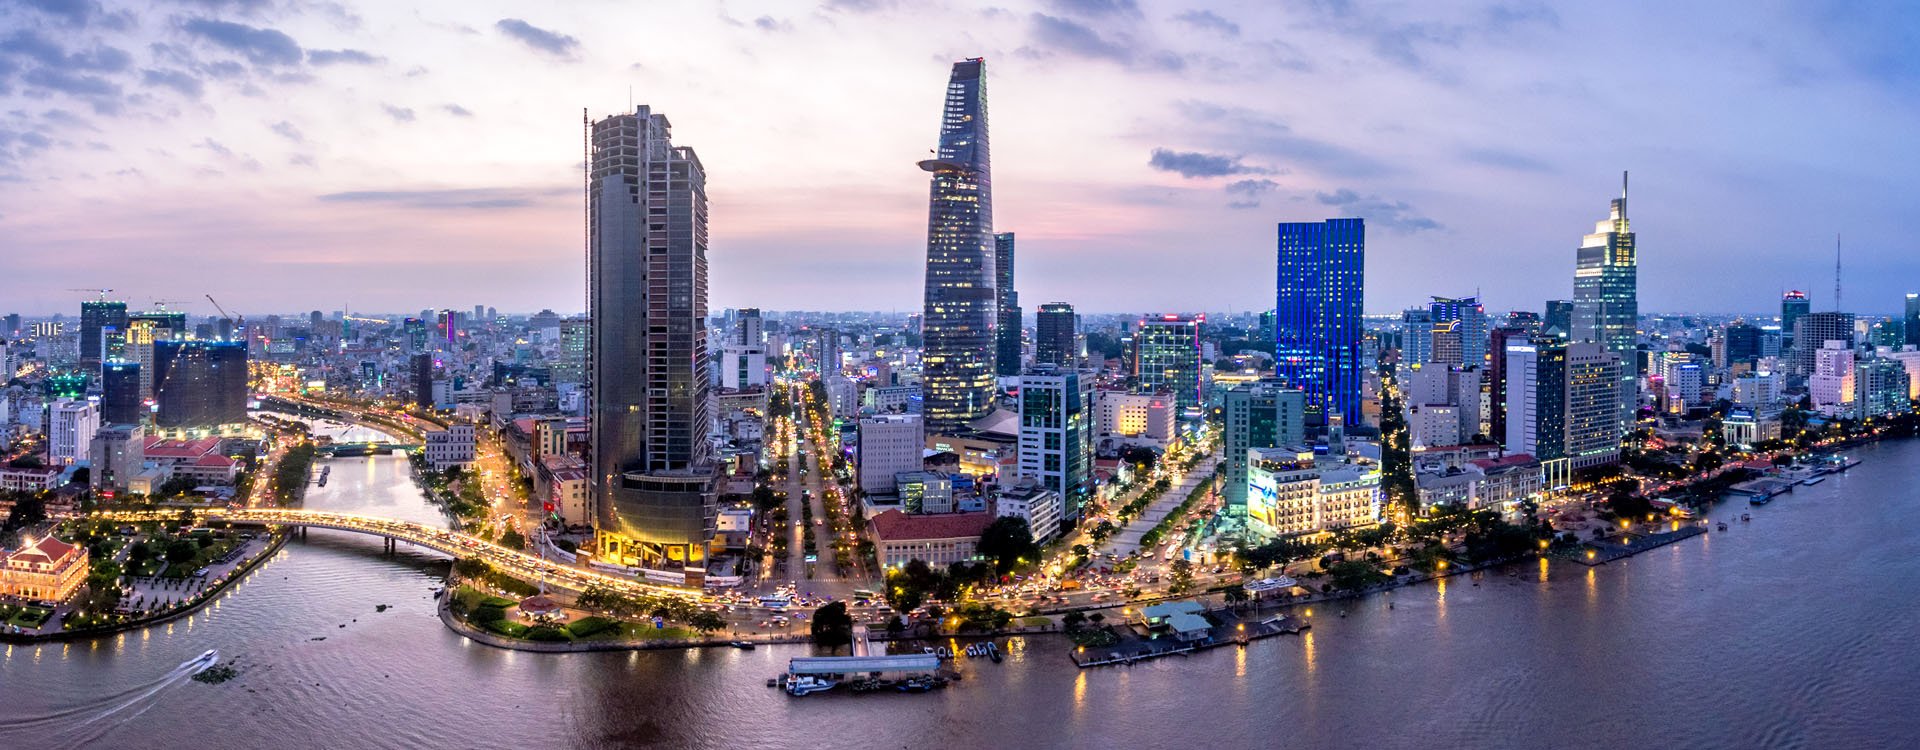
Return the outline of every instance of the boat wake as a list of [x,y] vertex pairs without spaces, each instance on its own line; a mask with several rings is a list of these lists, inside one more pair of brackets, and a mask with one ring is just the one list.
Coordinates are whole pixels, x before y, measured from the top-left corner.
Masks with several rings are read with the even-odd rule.
[[45,715],[8,720],[0,725],[0,747],[19,747],[15,740],[24,740],[28,734],[42,741],[49,736],[72,744],[67,747],[87,747],[106,732],[138,716],[152,707],[154,697],[168,688],[186,681],[217,663],[217,652],[209,651],[194,659],[184,662],[156,679],[130,687],[113,694],[99,697]]

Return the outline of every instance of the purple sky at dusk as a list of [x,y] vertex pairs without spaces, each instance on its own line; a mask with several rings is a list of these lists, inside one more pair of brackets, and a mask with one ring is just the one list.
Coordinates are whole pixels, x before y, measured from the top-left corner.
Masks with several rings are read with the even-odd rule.
[[598,117],[644,102],[671,118],[676,144],[695,148],[709,171],[711,307],[913,310],[920,305],[927,179],[915,165],[933,144],[949,62],[986,57],[997,223],[1019,235],[1018,290],[1027,309],[1058,299],[1091,311],[1264,309],[1273,305],[1274,222],[1358,215],[1368,218],[1368,310],[1391,312],[1433,295],[1481,292],[1490,310],[1529,309],[1570,294],[1574,248],[1619,192],[1620,170],[1630,169],[1643,311],[1772,310],[1782,288],[1809,288],[1818,310],[1831,307],[1834,233],[1845,233],[1848,309],[1887,314],[1920,285],[1920,61],[1920,12],[1900,3],[1423,3],[1050,0],[983,5],[955,2],[371,2],[0,0],[0,311],[77,313],[82,287],[111,287],[137,307],[165,298],[205,315],[207,292],[238,313],[491,306],[514,311],[582,309],[581,108]]

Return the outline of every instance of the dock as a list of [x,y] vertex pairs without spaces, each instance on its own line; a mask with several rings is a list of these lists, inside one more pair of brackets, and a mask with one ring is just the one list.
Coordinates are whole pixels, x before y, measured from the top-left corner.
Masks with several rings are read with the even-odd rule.
[[1707,533],[1707,526],[1703,523],[1686,524],[1675,530],[1651,534],[1629,533],[1585,543],[1580,546],[1572,557],[1572,561],[1591,566],[1595,566],[1634,555],[1648,550]]
[[1245,646],[1253,641],[1276,636],[1297,634],[1311,627],[1305,619],[1286,615],[1278,615],[1251,620],[1232,610],[1203,610],[1194,602],[1175,602],[1176,605],[1192,605],[1166,617],[1166,623],[1150,627],[1145,620],[1154,619],[1149,614],[1140,622],[1131,622],[1108,628],[1122,639],[1117,644],[1095,647],[1077,647],[1068,655],[1079,668],[1129,664],[1176,655],[1184,656],[1223,646]]

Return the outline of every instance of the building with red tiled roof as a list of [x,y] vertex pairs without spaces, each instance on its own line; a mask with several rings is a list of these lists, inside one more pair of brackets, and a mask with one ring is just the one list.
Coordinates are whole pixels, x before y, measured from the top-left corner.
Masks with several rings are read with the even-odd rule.
[[240,472],[238,463],[220,452],[224,440],[217,437],[209,437],[192,440],[174,440],[155,437],[147,439],[143,453],[143,460],[156,466],[166,480],[182,477],[190,478],[197,485],[232,485]]
[[4,564],[0,564],[0,594],[36,601],[55,603],[67,600],[83,584],[88,568],[88,554],[85,549],[50,536],[37,539],[28,539],[23,547],[6,555]]
[[884,511],[871,518],[869,524],[881,564],[889,568],[903,565],[917,558],[935,567],[976,559],[975,549],[983,531],[995,518],[987,512],[910,515],[897,510]]

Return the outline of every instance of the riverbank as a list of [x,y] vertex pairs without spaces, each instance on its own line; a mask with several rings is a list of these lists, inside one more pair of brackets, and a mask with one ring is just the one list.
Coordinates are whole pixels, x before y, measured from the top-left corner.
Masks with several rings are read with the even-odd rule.
[[221,594],[247,576],[284,547],[289,535],[284,532],[275,532],[261,551],[241,563],[198,597],[164,613],[136,620],[100,627],[31,634],[0,633],[0,643],[30,644],[87,640],[163,625],[196,613],[212,602]]

